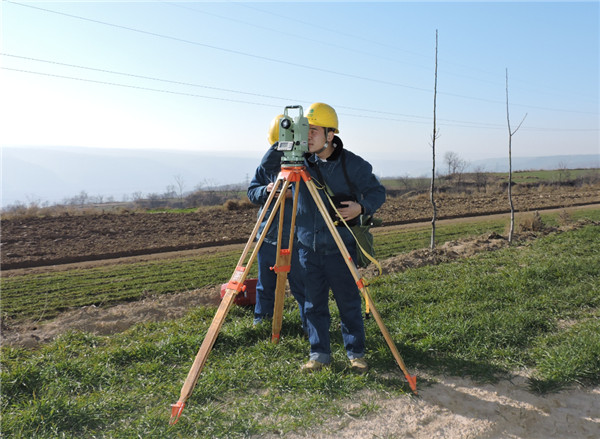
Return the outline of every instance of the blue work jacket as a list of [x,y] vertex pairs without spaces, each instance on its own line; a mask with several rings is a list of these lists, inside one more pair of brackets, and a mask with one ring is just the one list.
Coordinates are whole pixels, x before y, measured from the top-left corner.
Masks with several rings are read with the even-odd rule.
[[[305,165],[317,187],[320,187],[319,194],[327,208],[330,204],[326,197],[324,185],[326,184],[336,196],[345,195],[354,195],[363,208],[363,214],[370,216],[386,201],[386,190],[373,173],[371,165],[359,156],[343,148],[343,144],[340,138],[335,135],[333,143],[336,148],[327,160],[322,160],[315,154],[310,155],[305,158]],[[298,204],[296,226],[297,238],[300,244],[320,254],[332,254],[340,251],[307,187],[303,183],[300,187],[300,194]],[[346,246],[355,245],[354,239],[345,226],[336,228]],[[353,187],[349,185],[343,170],[342,160],[344,160],[347,174]]]
[[[283,155],[282,151],[277,151],[277,142],[269,148],[269,149],[262,159],[248,188],[247,193],[249,200],[253,203],[261,206],[258,215],[260,216],[269,195],[266,189],[268,184],[277,180],[281,167],[281,159]],[[293,204],[292,199],[285,199],[284,219],[282,233],[282,247],[287,248],[290,233]],[[278,212],[265,236],[265,242],[272,244],[277,244],[279,217]],[[269,209],[259,227],[259,237],[263,232],[273,206],[275,205],[276,198],[274,198]],[[279,187],[283,187],[283,181]]]

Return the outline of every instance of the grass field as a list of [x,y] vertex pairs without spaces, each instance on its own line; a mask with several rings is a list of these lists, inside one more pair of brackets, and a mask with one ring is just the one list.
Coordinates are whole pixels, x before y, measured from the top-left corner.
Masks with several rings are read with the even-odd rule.
[[[16,438],[99,437],[123,438],[144,437],[244,437],[253,434],[301,429],[343,412],[342,402],[366,390],[385,395],[402,395],[410,391],[373,319],[366,321],[369,371],[365,376],[351,373],[345,358],[334,304],[332,330],[333,368],[309,376],[297,373],[300,365],[307,359],[308,349],[293,300],[286,301],[281,343],[271,345],[269,325],[253,327],[251,310],[233,307],[179,423],[169,427],[170,404],[176,402],[182,384],[214,314],[214,308],[196,308],[183,318],[159,323],[140,324],[121,334],[103,337],[73,331],[36,350],[1,348],[2,434]],[[600,383],[600,227],[589,224],[577,230],[547,236],[528,243],[451,263],[415,269],[378,278],[371,283],[371,294],[409,369],[470,376],[482,381],[494,381],[521,367],[533,370],[530,382],[533,391],[552,391],[574,383],[591,385]],[[222,266],[215,261],[180,261],[175,264],[134,264],[126,274],[123,268],[82,270],[74,274],[22,276],[3,280],[3,312],[18,320],[36,315],[40,294],[54,297],[44,305],[47,316],[75,303],[96,303],[95,294],[104,294],[102,304],[138,298],[144,287],[161,294],[199,286],[210,278],[229,279],[232,264],[224,259]],[[410,230],[402,238],[377,236],[381,256],[420,247],[429,230]],[[449,227],[446,235],[455,237],[504,229],[506,221]],[[378,408],[366,399],[351,416],[360,417]],[[600,211],[587,211],[578,214],[598,220]],[[545,222],[557,221],[556,215],[543,215]]]
[[[2,315],[7,321],[17,323],[24,320],[50,319],[67,309],[90,305],[108,306],[123,302],[139,300],[143,297],[187,291],[211,285],[220,285],[229,279],[242,251],[226,251],[201,257],[189,257],[163,261],[157,261],[10,277],[2,279]],[[390,256],[429,246],[431,229],[428,224],[405,230],[373,229],[378,259],[384,259]],[[436,232],[437,242],[441,243],[469,236],[474,236],[489,232],[504,233],[509,220],[504,219],[482,220],[460,224],[438,225]],[[571,214],[574,220],[584,217],[600,220],[600,211],[575,211]],[[541,215],[545,224],[558,225],[558,215],[545,213]],[[256,274],[256,265],[250,272],[251,277]]]
[[[588,169],[565,169],[516,171],[512,173],[512,178],[513,184],[519,184],[550,185],[572,181],[589,179],[597,181],[600,170],[595,168]],[[387,189],[406,190],[407,188],[424,190],[428,190],[430,185],[430,178],[419,177],[413,178],[396,179],[390,178],[381,180]],[[501,182],[508,183],[508,172],[485,172],[490,183],[497,183]],[[470,181],[476,178],[473,173],[465,173],[463,177],[464,181]],[[444,182],[443,177],[440,177],[437,184],[443,186]]]

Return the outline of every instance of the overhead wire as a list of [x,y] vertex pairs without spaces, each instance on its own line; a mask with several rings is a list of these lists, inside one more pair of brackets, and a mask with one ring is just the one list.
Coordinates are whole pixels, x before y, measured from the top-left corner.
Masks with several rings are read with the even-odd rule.
[[[100,72],[135,78],[155,81],[187,86],[203,88],[214,90],[247,95],[258,97],[281,100],[288,102],[303,102],[303,100],[299,99],[254,93],[205,85],[181,81],[170,80],[166,79],[105,69],[60,62],[56,61],[17,55],[0,52],[0,55],[24,60],[33,61],[68,67]],[[430,120],[430,117],[413,115],[361,108],[345,106],[337,106],[337,108],[349,110],[358,111],[364,115],[365,112],[420,119]],[[7,69],[9,70],[20,71],[44,75],[44,72],[34,72],[30,70]],[[78,78],[49,74],[48,76],[62,77],[66,79],[76,79],[85,80],[82,78]],[[469,123],[477,125],[479,123],[473,122],[450,120],[445,120],[449,122]],[[123,84],[115,84],[113,85],[126,86]],[[114,83],[104,82],[106,84],[112,84]],[[493,124],[482,124],[485,125],[495,125]],[[249,103],[245,100],[244,103]]]
[[[271,104],[260,102],[204,95],[186,92],[152,88],[135,85],[118,83],[110,81],[104,81],[36,71],[13,68],[3,66],[1,69],[11,71],[49,77],[73,80],[78,81],[154,92],[191,97],[269,107],[280,108],[279,105]],[[337,108],[356,111],[361,111],[360,115],[345,113],[339,113],[341,115],[387,121],[426,124],[430,124],[431,118],[423,116],[405,115],[395,113],[351,107],[339,106]],[[506,129],[503,125],[498,124],[463,121],[444,119],[438,119],[440,125],[447,126],[477,129]],[[172,81],[132,74],[125,74],[121,72],[114,72],[103,69],[96,69],[87,67],[71,65],[63,63],[51,62],[55,64],[82,68],[90,70],[97,70],[102,72],[119,74],[147,79],[194,86],[199,87],[204,87],[201,85]],[[597,129],[564,129],[556,128],[524,127],[521,129],[529,131],[600,131]],[[363,112],[368,112],[408,117],[412,118],[425,119],[420,121],[401,119],[397,117],[369,116]],[[264,95],[255,95],[257,96],[278,99],[285,99]],[[236,91],[227,89],[227,91],[237,93]],[[2,53],[0,55],[7,56],[6,54]],[[33,57],[28,59],[36,60]],[[215,87],[205,87],[211,89]],[[295,102],[304,102],[296,100]]]
[[204,43],[183,38],[176,37],[126,26],[66,13],[30,5],[4,0],[9,3],[38,10],[103,25],[161,38],[199,46],[215,50],[271,62],[312,70],[351,78],[364,80],[377,83],[420,91],[427,92],[431,92],[431,90],[427,89],[389,81],[341,72],[314,66],[310,66],[298,63],[245,52]]
[[[429,67],[412,63],[401,61],[397,59],[375,54],[373,51],[365,51],[322,40],[318,40],[305,35],[301,35],[290,32],[286,29],[283,36],[299,38],[304,42],[310,42],[325,46],[348,51],[396,63],[409,65],[423,69],[428,71]],[[236,19],[232,17],[205,11],[185,5],[162,1],[162,3],[172,7],[180,8],[192,11],[200,14],[207,15],[228,21],[259,29],[264,30],[282,35],[281,29],[275,29],[270,27],[258,25],[248,21]],[[278,14],[272,14],[281,17],[287,20],[293,20],[293,18]],[[300,20],[296,20],[303,24],[310,24]],[[261,9],[249,8],[261,11]],[[246,6],[246,4],[235,4]]]
[[[191,40],[158,33],[145,30],[80,16],[52,10],[36,6],[16,2],[8,0],[4,0],[5,2],[20,6],[81,20],[134,32],[180,42],[199,46],[211,49],[262,60],[331,74],[397,87],[423,92],[432,93],[431,89],[413,86],[405,84],[374,78],[317,67],[260,55],[253,54],[233,49],[226,48]],[[583,114],[597,114],[584,111],[572,110],[526,105],[525,104],[513,103],[512,106],[517,107],[533,108],[539,110]],[[445,95],[483,102],[499,104],[504,104],[504,102],[485,98],[464,95],[445,92],[437,92],[441,95]]]
[[70,76],[54,74],[43,72],[37,72],[28,70],[5,67],[1,67],[1,69],[5,70],[51,77],[74,80],[85,82],[122,87],[127,88],[164,93],[175,95],[179,95],[224,101],[240,103],[273,107],[280,107],[273,104],[267,104],[256,102],[246,101],[235,99],[210,96],[184,92],[180,92],[169,90],[157,89],[127,84],[121,84],[113,82],[96,80],[84,78],[79,78]]
[[[234,3],[238,6],[257,11],[290,21],[294,21],[303,25],[317,28],[321,31],[326,31],[330,33],[352,38],[357,40],[384,47],[384,48],[406,53],[415,56],[429,59],[429,55],[400,48],[394,45],[368,38],[348,32],[343,32],[335,27],[323,27],[319,25],[290,16],[270,11],[245,3],[240,3],[230,0],[229,3]],[[491,84],[498,84],[500,79],[502,84],[504,80],[503,75],[483,69],[479,67],[468,66],[442,57],[440,60],[446,65],[451,65],[477,71],[496,78],[496,81],[485,80],[477,77],[459,74],[449,71],[444,71],[444,75],[450,75],[460,77]],[[553,95],[567,95],[562,93],[558,93],[553,90],[549,91],[536,90],[537,93]],[[410,65],[429,70],[430,66],[423,66],[412,63],[404,63]],[[531,84],[517,78],[512,82],[519,82],[527,85],[529,91]],[[390,61],[397,62],[397,60],[385,57],[376,56]],[[574,94],[579,97],[583,97],[589,99],[589,95]],[[353,49],[341,46],[346,50],[353,50]],[[227,17],[220,16],[220,18],[227,19],[231,19]],[[598,99],[592,99],[593,102],[598,102]],[[318,41],[322,44],[326,44],[324,41]],[[195,7],[190,10],[198,11]],[[367,54],[373,56],[373,54],[369,53]],[[573,95],[573,93],[569,93],[568,95]]]

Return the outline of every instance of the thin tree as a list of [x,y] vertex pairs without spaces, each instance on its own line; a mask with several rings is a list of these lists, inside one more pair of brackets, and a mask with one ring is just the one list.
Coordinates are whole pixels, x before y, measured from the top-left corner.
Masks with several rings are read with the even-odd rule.
[[512,138],[514,134],[518,131],[527,116],[527,112],[517,127],[514,131],[511,128],[509,110],[508,85],[508,70],[506,67],[506,110],[508,130],[509,135],[508,140],[509,173],[508,190],[508,194],[510,209],[510,225],[508,241],[512,243],[514,231],[514,206],[512,198]]
[[435,237],[436,227],[437,209],[434,198],[435,184],[435,145],[438,134],[436,125],[437,95],[438,62],[438,31],[436,28],[435,62],[434,89],[433,114],[433,130],[431,146],[432,150],[432,173],[430,189],[430,199],[433,210],[432,222],[431,220],[432,228],[430,247],[432,251],[435,247]]
[[179,174],[174,176],[175,181],[177,185],[178,195],[180,206],[181,207],[183,207],[183,194],[185,183],[185,181],[183,177]]

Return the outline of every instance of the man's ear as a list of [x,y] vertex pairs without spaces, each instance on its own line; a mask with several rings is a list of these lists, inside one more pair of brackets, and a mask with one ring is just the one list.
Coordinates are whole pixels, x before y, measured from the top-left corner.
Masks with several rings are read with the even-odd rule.
[[333,130],[327,132],[327,142],[329,143],[333,141],[335,134]]

